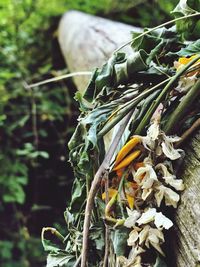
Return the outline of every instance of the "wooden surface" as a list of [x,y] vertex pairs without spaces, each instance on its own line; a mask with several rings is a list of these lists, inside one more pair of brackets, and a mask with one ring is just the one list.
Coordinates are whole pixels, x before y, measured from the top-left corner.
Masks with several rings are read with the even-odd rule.
[[182,176],[186,188],[182,194],[181,199],[181,203],[178,208],[176,212],[175,216],[177,235],[172,238],[173,247],[175,254],[175,266],[180,267],[200,267],[200,131],[195,134],[191,140],[188,140],[188,144],[184,148],[186,152],[186,155],[184,163],[182,167]]
[[[115,49],[131,38],[130,31],[134,29],[140,31],[140,29],[134,27],[100,18],[87,15],[76,11],[72,11],[65,14],[60,22],[59,31],[59,40],[62,51],[68,67],[71,72],[76,71],[87,71],[102,65],[109,57]],[[181,202],[175,214],[175,225],[169,242],[170,250],[171,251],[169,257],[171,262],[169,267],[200,267],[200,131],[187,143],[186,148],[186,155],[184,163],[182,167],[182,177],[185,183],[186,188],[182,195]],[[88,81],[88,77],[82,77],[74,79],[79,90],[83,91]]]

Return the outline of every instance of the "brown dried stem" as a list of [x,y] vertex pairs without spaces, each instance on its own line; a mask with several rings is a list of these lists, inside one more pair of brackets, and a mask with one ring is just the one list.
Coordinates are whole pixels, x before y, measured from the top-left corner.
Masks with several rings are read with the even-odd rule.
[[92,182],[87,201],[86,205],[83,232],[83,239],[82,254],[81,267],[86,267],[87,261],[88,247],[88,243],[89,231],[91,215],[93,207],[94,201],[95,196],[98,191],[101,179],[109,170],[110,164],[110,162],[123,134],[130,119],[132,115],[132,111],[125,116],[124,120],[121,124],[117,133],[107,153],[94,178]]

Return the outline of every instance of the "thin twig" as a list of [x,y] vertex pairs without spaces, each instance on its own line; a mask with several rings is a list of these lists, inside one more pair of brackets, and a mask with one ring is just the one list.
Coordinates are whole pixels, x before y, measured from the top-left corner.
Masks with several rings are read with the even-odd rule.
[[94,178],[92,182],[88,197],[85,211],[85,215],[83,231],[83,239],[82,252],[82,256],[81,267],[86,267],[87,259],[88,247],[88,243],[89,231],[91,215],[95,196],[99,188],[99,186],[101,179],[105,174],[109,170],[110,162],[121,138],[132,115],[132,112],[129,112],[125,117],[123,122],[120,126],[118,131],[107,153]]
[[63,79],[70,78],[76,76],[83,76],[81,75],[91,76],[92,74],[92,72],[90,71],[84,71],[80,72],[75,72],[68,74],[63,75],[56,77],[41,81],[36,83],[30,84],[30,85],[24,82],[23,85],[26,89],[31,88],[32,88],[42,85],[53,82],[56,82]]
[[81,261],[81,254],[76,261],[73,267],[78,267]]
[[114,51],[113,53],[116,53],[117,52],[126,46],[130,44],[136,40],[144,36],[149,33],[162,27],[164,27],[173,23],[180,20],[193,17],[198,16],[200,15],[200,12],[196,12],[196,13],[185,16],[180,17],[166,22],[157,26],[146,31],[129,41],[125,43]]
[[179,147],[192,133],[200,127],[200,118],[196,120],[189,129],[186,130],[181,137],[181,140],[175,144],[175,147]]
[[[105,226],[105,249],[104,256],[103,267],[107,267],[108,265],[109,248],[109,227],[106,223]],[[109,191],[108,193],[109,187],[109,183],[108,174],[104,177],[105,181],[105,187],[106,201],[106,205],[108,204],[109,200]]]

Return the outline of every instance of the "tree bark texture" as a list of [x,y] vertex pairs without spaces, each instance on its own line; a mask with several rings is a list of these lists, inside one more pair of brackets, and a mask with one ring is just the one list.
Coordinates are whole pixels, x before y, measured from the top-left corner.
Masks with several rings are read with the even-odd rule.
[[182,166],[182,175],[181,175],[185,185],[185,189],[182,194],[180,204],[178,208],[175,213],[176,231],[175,230],[176,235],[172,236],[173,249],[175,257],[174,258],[175,266],[180,267],[200,267],[200,130],[187,142],[187,144],[183,147],[186,153],[184,162]]
[[[113,52],[113,51],[124,43],[130,40],[131,36],[131,31],[142,31],[138,28],[117,22],[89,15],[76,11],[70,11],[65,14],[61,20],[58,31],[60,44],[62,52],[68,67],[71,72],[78,71],[90,71],[106,62]],[[182,177],[184,181],[186,189],[182,194],[180,205],[175,212],[175,222],[174,231],[172,230],[171,240],[169,242],[171,251],[169,257],[171,262],[170,267],[200,267],[200,130],[190,139],[185,147],[186,155],[182,168]],[[89,77],[85,76],[75,78],[75,83],[78,89],[83,92],[88,83]],[[130,47],[125,50],[130,53]]]
[[[60,22],[58,30],[58,37],[61,49],[69,70],[70,72],[83,71],[93,71],[97,67],[101,67],[107,60],[111,55],[113,51],[123,44],[131,39],[131,31],[135,31],[140,32],[142,29],[117,22],[115,22],[102,18],[89,15],[76,11],[68,11],[63,17]],[[77,87],[80,91],[84,91],[87,85],[89,80],[89,76],[81,76],[74,78],[74,80]],[[131,48],[126,46],[125,51],[127,52],[131,52]]]

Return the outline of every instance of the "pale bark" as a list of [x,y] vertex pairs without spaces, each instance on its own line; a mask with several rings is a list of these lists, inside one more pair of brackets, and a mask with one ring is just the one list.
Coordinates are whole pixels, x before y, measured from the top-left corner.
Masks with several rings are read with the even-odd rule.
[[186,154],[184,162],[182,168],[182,177],[186,188],[182,194],[181,198],[181,202],[178,208],[175,212],[175,218],[177,234],[173,237],[172,235],[173,248],[175,255],[174,263],[176,262],[175,266],[180,267],[200,267],[200,131],[190,140],[188,140],[188,144],[184,147]]
[[[123,44],[131,39],[131,31],[135,31],[139,32],[142,30],[139,28],[117,22],[114,22],[106,19],[85,14],[81,12],[75,11],[70,11],[65,14],[61,20],[59,25],[58,32],[58,37],[61,49],[70,72],[83,71],[93,71],[97,67],[101,67],[107,60],[111,55],[113,51]],[[87,85],[89,80],[89,76],[82,76],[74,78],[74,80],[77,87],[80,91],[84,91]],[[126,47],[125,49],[126,53],[131,51],[131,47]]]

